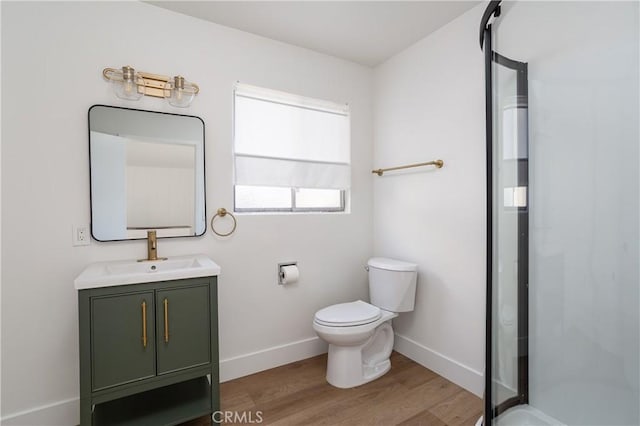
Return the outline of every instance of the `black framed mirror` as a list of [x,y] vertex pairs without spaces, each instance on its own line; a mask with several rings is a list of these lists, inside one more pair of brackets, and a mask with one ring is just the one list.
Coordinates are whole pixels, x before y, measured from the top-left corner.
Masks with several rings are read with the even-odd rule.
[[114,241],[146,238],[148,230],[156,230],[158,238],[200,236],[206,231],[204,141],[204,121],[199,117],[94,104],[88,111],[89,129],[91,219],[91,234],[96,241]]

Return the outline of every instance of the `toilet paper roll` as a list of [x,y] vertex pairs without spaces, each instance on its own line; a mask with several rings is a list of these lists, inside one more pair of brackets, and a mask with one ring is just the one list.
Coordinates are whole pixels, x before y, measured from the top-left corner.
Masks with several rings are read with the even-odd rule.
[[284,285],[288,284],[297,283],[299,276],[299,271],[297,265],[289,265],[281,267],[280,278],[280,283]]

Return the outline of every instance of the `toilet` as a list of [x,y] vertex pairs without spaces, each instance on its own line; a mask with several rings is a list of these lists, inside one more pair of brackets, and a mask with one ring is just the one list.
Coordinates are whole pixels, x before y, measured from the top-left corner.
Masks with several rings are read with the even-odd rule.
[[361,385],[376,379],[388,372],[391,366],[389,358],[393,348],[394,336],[391,321],[401,312],[413,311],[414,307],[417,272],[417,264],[385,258],[373,258],[368,261],[367,267],[369,279],[370,303],[359,300],[353,302],[336,304],[319,310],[314,316],[313,327],[319,337],[329,343],[326,380],[332,385],[339,388],[349,388]]

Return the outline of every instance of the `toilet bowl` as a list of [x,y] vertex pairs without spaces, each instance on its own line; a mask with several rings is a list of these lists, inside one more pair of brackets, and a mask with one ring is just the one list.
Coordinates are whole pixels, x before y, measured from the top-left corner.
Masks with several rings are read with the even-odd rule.
[[[327,371],[326,377],[328,382],[334,386],[341,388],[348,388],[358,386],[373,380],[385,374],[390,368],[389,358],[393,348],[394,336],[390,321],[399,314],[382,310],[365,302],[359,300],[354,302],[334,305],[317,312],[313,323],[313,327],[317,334],[329,344]],[[332,321],[327,321],[328,314],[327,309],[338,308],[344,311],[345,315],[342,320],[337,318]],[[373,312],[378,311],[374,318],[361,315],[359,320],[357,314],[367,310]]]
[[339,388],[349,388],[361,385],[376,379],[388,372],[391,366],[389,358],[393,348],[394,338],[391,320],[398,316],[398,312],[405,312],[413,310],[415,293],[417,266],[409,263],[381,258],[372,258],[368,263],[371,304],[361,300],[333,305],[320,310],[314,315],[313,328],[319,336],[329,344],[326,379],[330,384]]

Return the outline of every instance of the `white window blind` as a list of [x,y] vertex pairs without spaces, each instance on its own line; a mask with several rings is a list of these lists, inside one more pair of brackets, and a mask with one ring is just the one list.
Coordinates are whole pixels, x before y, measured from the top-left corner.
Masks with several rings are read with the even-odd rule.
[[234,151],[235,185],[301,188],[334,189],[345,190],[350,188],[350,129],[349,110],[347,105],[312,99],[238,83],[235,90]]

